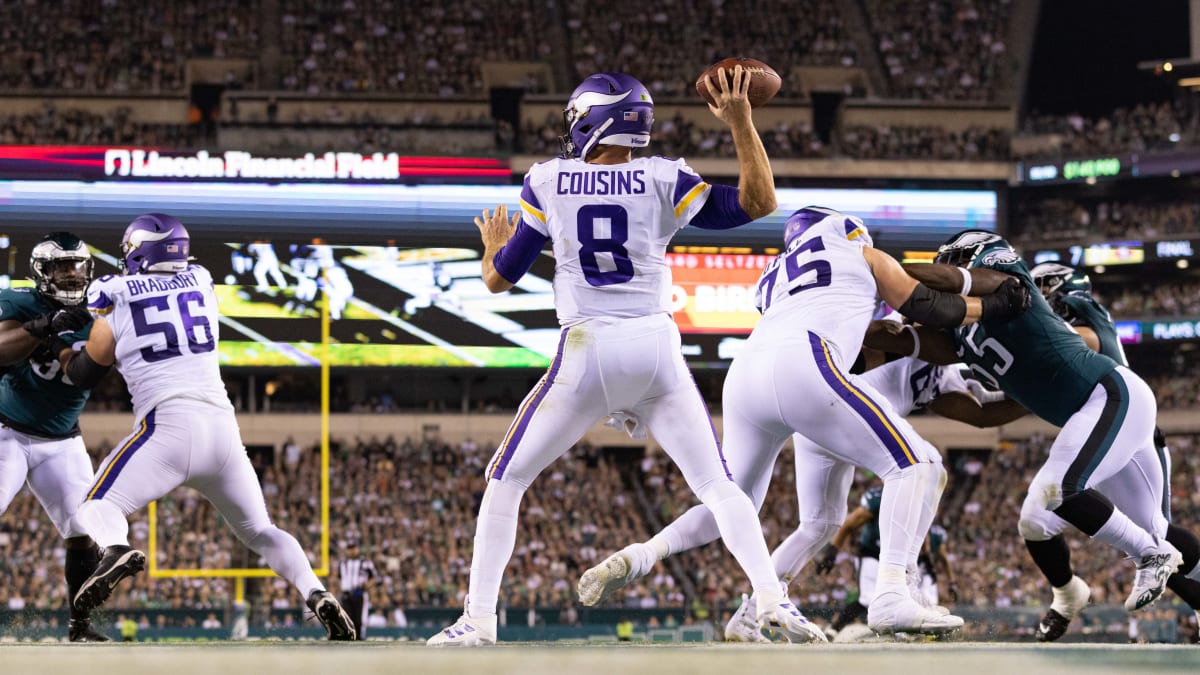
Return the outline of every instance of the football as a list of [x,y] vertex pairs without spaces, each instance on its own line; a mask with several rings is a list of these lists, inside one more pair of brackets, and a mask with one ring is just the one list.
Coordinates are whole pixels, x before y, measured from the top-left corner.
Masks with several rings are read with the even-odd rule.
[[730,57],[722,60],[710,66],[701,73],[695,84],[697,92],[710,104],[714,103],[705,81],[706,76],[711,76],[715,83],[718,68],[725,68],[727,79],[732,87],[733,67],[739,65],[750,72],[751,79],[748,92],[750,106],[755,107],[763,104],[770,100],[779,90],[781,85],[781,78],[773,68],[765,63],[756,59],[743,57]]

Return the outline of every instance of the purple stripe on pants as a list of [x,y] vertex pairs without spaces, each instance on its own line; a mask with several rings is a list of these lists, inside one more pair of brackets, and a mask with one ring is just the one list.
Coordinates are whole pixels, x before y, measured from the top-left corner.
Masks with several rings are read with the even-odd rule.
[[502,478],[505,470],[519,445],[528,426],[540,404],[545,398],[554,382],[561,365],[565,341],[570,329],[565,327],[561,332],[556,354],[545,376],[539,384],[532,397],[518,414],[501,448],[500,456],[489,475],[489,480]]
[[852,389],[837,370],[827,353],[823,340],[815,334],[810,332],[809,338],[816,364],[823,378],[829,385],[858,415],[864,419],[895,460],[898,466],[905,467],[915,464],[910,452],[899,438],[898,433],[883,417],[882,408],[859,390]]

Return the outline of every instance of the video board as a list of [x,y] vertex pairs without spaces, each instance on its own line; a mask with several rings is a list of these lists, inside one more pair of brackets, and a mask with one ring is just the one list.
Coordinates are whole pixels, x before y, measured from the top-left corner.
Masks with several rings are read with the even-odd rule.
[[[123,226],[141,212],[164,211],[180,217],[193,235],[193,255],[214,274],[222,312],[221,359],[229,367],[314,367],[322,356],[318,298],[328,292],[331,301],[330,364],[337,367],[546,367],[555,352],[559,330],[553,302],[554,261],[548,249],[510,293],[490,294],[480,278],[481,247],[472,219],[482,208],[518,204],[519,185],[361,185],[240,183],[25,181],[1,181],[0,254],[7,248],[9,280],[27,276],[28,251],[41,233],[66,228],[85,238],[100,260],[96,274],[113,273]],[[962,227],[995,228],[995,192],[942,190],[779,189],[777,212],[739,229],[715,232],[684,227],[667,253],[673,276],[670,307],[684,337],[683,353],[695,367],[726,367],[758,319],[752,296],[761,269],[778,250],[783,222],[791,211],[807,204],[823,204],[865,218],[877,243],[894,251],[928,250]]]

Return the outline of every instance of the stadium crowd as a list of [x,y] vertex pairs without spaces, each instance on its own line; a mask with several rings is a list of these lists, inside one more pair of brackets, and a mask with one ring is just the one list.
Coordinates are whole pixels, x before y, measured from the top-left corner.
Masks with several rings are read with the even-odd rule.
[[187,83],[186,64],[192,58],[232,58],[257,59],[260,51],[260,3],[231,0],[184,0],[152,6],[115,0],[97,2],[37,4],[37,12],[29,2],[0,3],[0,36],[6,48],[0,58],[0,90],[50,90],[80,93],[158,93],[184,90]]
[[1016,201],[1016,213],[1013,222],[1016,233],[1009,239],[1019,248],[1036,246],[1042,243],[1138,240],[1148,240],[1200,233],[1200,205],[1191,200],[1150,200],[1130,201],[1114,200],[1084,201],[1063,197]]
[[1136,106],[1118,108],[1108,115],[1086,117],[1077,113],[1062,115],[1043,114],[1034,111],[1027,115],[1021,128],[1021,134],[1029,136],[1050,136],[1050,144],[1036,147],[1027,152],[1014,152],[1014,159],[1041,159],[1045,158],[1091,156],[1115,153],[1170,149],[1195,144],[1196,119],[1194,114],[1181,104],[1174,102],[1148,102]]
[[992,100],[1002,79],[1008,75],[1006,38],[1011,0],[965,0],[949,3],[928,2],[924,0],[866,0],[865,6],[882,64],[890,80],[893,97],[927,100]]
[[125,106],[107,114],[100,114],[77,108],[59,109],[52,103],[46,102],[39,111],[23,114],[0,114],[0,144],[13,145],[41,144],[84,145],[137,145],[188,148],[200,146],[202,134],[199,126],[186,124],[160,124],[136,122],[131,119],[132,111]]
[[724,57],[744,54],[747,45],[754,45],[752,55],[772,65],[784,78],[797,65],[856,65],[858,50],[847,30],[840,6],[831,0],[805,0],[802,4],[785,0],[768,0],[751,5],[719,2],[682,3],[672,7],[654,7],[632,0],[602,4],[573,0],[565,0],[565,18],[575,79],[597,72],[616,69],[637,74],[653,94],[660,96],[693,96],[698,64],[717,62]]
[[[475,515],[484,485],[482,475],[494,443],[468,440],[458,445],[387,437],[336,442],[332,447],[330,525],[335,560],[340,539],[360,539],[382,574],[371,595],[377,625],[404,625],[406,609],[417,607],[459,608],[464,601]],[[575,605],[574,585],[580,573],[626,543],[642,539],[695,503],[688,487],[661,450],[640,457],[606,452],[582,443],[548,469],[522,505],[522,527],[501,595],[504,607],[564,610]],[[1003,443],[994,452],[952,453],[945,460],[952,477],[938,519],[949,532],[948,553],[957,581],[958,603],[976,607],[1040,607],[1049,596],[1014,529],[1025,487],[1044,456],[1051,439],[1037,436]],[[0,522],[0,606],[12,610],[61,608],[64,603],[62,543],[30,493],[21,493]],[[718,542],[675,558],[614,597],[608,604],[631,608],[682,608],[691,620],[725,620],[747,588],[734,560]],[[237,543],[208,503],[191,491],[179,490],[157,504],[158,567],[165,569],[258,567],[263,564]],[[304,446],[288,438],[272,453],[252,452],[271,515],[280,526],[296,535],[315,566],[320,564],[319,453],[315,445]],[[143,573],[117,591],[108,606],[156,626],[178,620],[164,608],[223,611],[231,599],[232,581],[206,578],[153,578]],[[1097,604],[1119,602],[1132,579],[1132,568],[1110,551],[1073,534],[1069,539],[1078,573],[1091,583]],[[1173,507],[1177,523],[1195,529],[1200,520],[1200,435],[1169,436],[1174,458]],[[827,613],[857,591],[851,555],[845,552],[828,575],[802,574],[791,587],[799,606]],[[796,525],[796,506],[790,449],[786,449],[776,467],[762,522],[769,545],[778,544]],[[285,613],[301,605],[283,579],[251,581],[248,594],[255,623],[288,625]],[[146,511],[133,516],[130,541],[144,548],[150,535]],[[851,510],[872,479],[860,473],[851,496]],[[683,590],[690,585],[698,594],[689,600]]]

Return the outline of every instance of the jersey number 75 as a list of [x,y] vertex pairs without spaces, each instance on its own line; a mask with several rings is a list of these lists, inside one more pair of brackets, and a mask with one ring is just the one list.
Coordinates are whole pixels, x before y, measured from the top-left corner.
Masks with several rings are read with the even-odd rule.
[[[788,295],[793,295],[802,291],[832,285],[832,267],[828,261],[816,255],[826,249],[820,236],[810,239],[782,257],[783,266],[786,270]],[[772,300],[781,259],[777,257],[764,271],[757,288],[758,305],[761,312],[765,313]],[[811,272],[816,272],[815,278],[805,281],[804,277]]]

